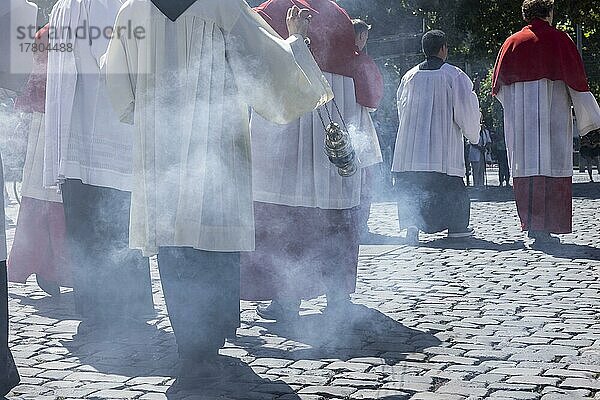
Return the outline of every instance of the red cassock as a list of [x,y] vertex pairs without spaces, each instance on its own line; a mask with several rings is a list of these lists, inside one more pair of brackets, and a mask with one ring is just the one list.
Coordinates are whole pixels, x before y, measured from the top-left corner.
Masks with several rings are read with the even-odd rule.
[[311,42],[311,50],[316,61],[322,71],[354,78],[357,102],[364,107],[377,109],[383,97],[384,86],[382,74],[372,58],[365,54],[360,52],[355,43],[355,36],[352,22],[346,11],[330,0],[269,0],[255,9],[281,37],[289,37],[286,21],[287,10],[294,5],[302,9],[309,9],[313,17],[309,29],[308,36]]
[[[20,207],[14,241],[8,261],[8,281],[24,283],[30,275],[35,274],[40,278],[49,283],[70,286],[71,276],[66,251],[66,231],[63,204],[30,197],[24,195]],[[16,101],[16,109],[24,113],[44,113],[45,109],[46,87],[46,74],[48,54],[46,50],[48,45],[48,24],[36,34],[36,42],[38,51],[34,52],[34,71],[31,75],[22,93]]]
[[[507,39],[502,48],[498,57],[493,76],[493,96],[498,95],[503,86],[508,86],[521,82],[532,82],[546,79],[552,81],[562,81],[573,90],[580,92],[590,91],[582,59],[573,41],[567,34],[556,29],[547,22],[536,18],[532,23]],[[514,178],[514,188],[518,212],[523,230],[557,233],[570,233],[572,229],[572,177],[529,176]],[[527,135],[527,132],[516,132],[517,135]],[[532,102],[539,100],[536,98],[531,98]]]

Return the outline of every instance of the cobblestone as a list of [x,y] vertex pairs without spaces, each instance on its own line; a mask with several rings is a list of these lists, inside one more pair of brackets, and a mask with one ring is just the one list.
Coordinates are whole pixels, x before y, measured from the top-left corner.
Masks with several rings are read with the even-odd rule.
[[[24,382],[6,397],[10,399],[60,400],[89,399],[184,400],[362,400],[485,400],[537,400],[600,399],[600,326],[597,310],[600,293],[600,221],[595,217],[600,207],[600,185],[579,184],[574,187],[574,233],[563,237],[563,245],[543,251],[531,250],[529,240],[520,231],[514,203],[505,189],[491,188],[484,192],[472,192],[472,225],[477,233],[474,238],[461,241],[447,241],[443,234],[423,235],[420,247],[405,247],[398,224],[395,204],[384,200],[373,203],[369,226],[377,244],[361,246],[357,290],[351,299],[356,306],[338,321],[325,318],[320,311],[326,303],[324,297],[303,302],[299,324],[281,324],[261,320],[254,311],[258,303],[242,302],[242,325],[236,338],[226,343],[221,356],[241,361],[241,366],[221,380],[210,381],[191,391],[178,391],[175,378],[177,362],[176,347],[167,315],[155,260],[150,261],[157,315],[137,332],[117,332],[108,336],[77,334],[79,322],[74,311],[72,290],[65,287],[56,299],[45,295],[37,286],[33,277],[25,284],[10,284],[10,344]],[[8,206],[8,216],[16,221],[17,205]],[[7,230],[9,246],[15,231],[13,226]]]

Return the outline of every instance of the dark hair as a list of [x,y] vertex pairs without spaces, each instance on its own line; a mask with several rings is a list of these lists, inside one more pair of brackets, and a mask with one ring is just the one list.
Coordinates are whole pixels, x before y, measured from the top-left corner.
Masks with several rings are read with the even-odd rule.
[[522,11],[524,20],[529,23],[534,19],[538,18],[543,19],[548,18],[550,14],[554,8],[554,0],[524,0],[522,6]]
[[360,33],[369,31],[371,29],[371,25],[367,24],[364,20],[360,19],[353,19],[352,22],[354,29],[356,35],[360,34]]
[[440,30],[432,30],[425,33],[422,38],[422,49],[426,56],[437,56],[442,47],[447,44],[446,34]]

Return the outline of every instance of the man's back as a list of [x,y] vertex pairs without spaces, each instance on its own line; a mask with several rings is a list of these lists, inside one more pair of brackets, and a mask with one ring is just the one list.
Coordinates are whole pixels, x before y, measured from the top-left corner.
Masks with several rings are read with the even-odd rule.
[[464,176],[463,135],[477,143],[479,135],[479,104],[476,96],[472,91],[472,82],[460,69],[445,63],[438,69],[423,69],[418,66],[409,71],[403,78],[398,91],[399,126],[393,167],[395,172],[413,171],[438,172],[456,176]]

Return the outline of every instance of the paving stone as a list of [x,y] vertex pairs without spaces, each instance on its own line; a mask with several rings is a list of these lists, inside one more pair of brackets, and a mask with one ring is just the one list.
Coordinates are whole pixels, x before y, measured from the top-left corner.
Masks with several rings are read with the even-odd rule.
[[508,383],[521,384],[530,384],[540,386],[556,386],[561,379],[553,377],[531,376],[511,376],[507,381]]
[[432,388],[433,384],[433,377],[413,376],[405,376],[399,381],[385,383],[382,387],[383,389],[398,390],[409,392],[427,392]]
[[430,361],[433,362],[445,363],[458,364],[473,365],[479,362],[478,358],[464,357],[445,355],[438,355],[433,357],[432,357]]
[[594,374],[590,372],[586,371],[573,370],[563,369],[551,369],[544,372],[544,375],[549,376],[555,376],[565,378],[571,377],[576,378],[589,378],[594,379]]
[[376,400],[380,399],[391,400],[405,400],[410,398],[410,394],[404,392],[392,390],[388,390],[382,389],[378,390],[362,389],[351,395],[349,399],[364,400]]
[[476,396],[482,397],[486,396],[489,392],[485,385],[477,382],[451,381],[436,389],[436,393],[442,393],[463,395]]
[[371,368],[371,364],[361,363],[355,363],[338,361],[330,364],[326,366],[327,369],[334,370],[341,370],[359,372],[364,372]]
[[265,367],[270,369],[275,368],[283,368],[292,365],[293,361],[285,359],[265,358],[257,359],[257,360],[250,364],[253,367]]
[[139,397],[145,393],[142,392],[126,390],[103,390],[94,393],[93,395],[94,397],[110,399],[134,399]]
[[301,389],[298,393],[303,394],[314,394],[327,396],[344,398],[349,396],[358,390],[355,388],[349,388],[330,386],[312,386]]
[[527,376],[538,375],[542,373],[542,369],[532,368],[518,368],[500,368],[494,369],[489,372],[492,374],[506,375],[513,376]]
[[99,382],[117,382],[122,383],[126,381],[131,378],[125,376],[117,375],[104,374],[95,372],[75,372],[65,377],[66,380],[80,381]]
[[161,393],[147,393],[145,394],[138,399],[140,400],[168,400],[168,398],[165,394]]
[[486,373],[485,374],[481,374],[476,376],[471,379],[471,381],[475,382],[492,383],[501,381],[505,379],[506,379],[506,375],[502,374],[498,374]]
[[457,395],[453,394],[447,394],[428,392],[421,392],[423,393],[418,393],[412,396],[409,400],[464,400],[466,396]]
[[506,399],[523,400],[537,400],[540,398],[540,394],[529,392],[515,391],[511,391],[499,390],[501,391],[496,391],[491,394],[490,398],[493,399],[502,398]]
[[562,388],[583,389],[600,390],[600,380],[598,379],[571,378],[567,378],[560,385],[561,389]]
[[372,389],[380,387],[382,384],[378,382],[370,380],[366,381],[362,380],[342,379],[335,379],[331,384],[334,386],[352,387],[360,389]]

